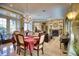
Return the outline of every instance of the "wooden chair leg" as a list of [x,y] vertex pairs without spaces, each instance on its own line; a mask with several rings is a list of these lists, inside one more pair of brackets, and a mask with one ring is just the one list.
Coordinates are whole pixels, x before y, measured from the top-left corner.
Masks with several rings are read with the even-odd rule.
[[37,48],[37,56],[39,56],[39,50]]
[[18,52],[18,47],[16,50],[17,54]]
[[18,50],[20,56],[20,54],[21,49],[20,48]]
[[60,50],[61,48],[61,42],[60,44]]
[[30,54],[32,57],[32,53],[30,49]]
[[26,49],[24,49],[24,56],[26,56]]
[[19,51],[19,47],[17,45],[17,49],[16,50],[18,55]]
[[30,51],[29,49],[30,52],[31,57],[32,55],[32,53],[30,45],[29,47]]
[[42,54],[44,54],[44,51],[42,47]]
[[32,53],[29,54],[32,56]]
[[14,50],[15,51],[16,50],[16,46],[14,45],[13,44]]

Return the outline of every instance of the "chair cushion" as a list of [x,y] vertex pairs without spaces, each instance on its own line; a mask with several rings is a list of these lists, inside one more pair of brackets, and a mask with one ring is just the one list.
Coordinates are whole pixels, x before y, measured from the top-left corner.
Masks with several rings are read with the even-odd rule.
[[[20,45],[21,48],[24,49],[24,45]],[[26,46],[26,48],[27,48],[27,47]]]
[[[39,49],[41,49],[43,46],[44,45],[39,45]],[[36,47],[35,45],[34,49],[38,49],[37,45]]]
[[24,46],[23,45],[19,46],[24,49]]
[[40,38],[40,43],[39,41],[40,44],[44,42],[44,39],[45,35],[42,35]]

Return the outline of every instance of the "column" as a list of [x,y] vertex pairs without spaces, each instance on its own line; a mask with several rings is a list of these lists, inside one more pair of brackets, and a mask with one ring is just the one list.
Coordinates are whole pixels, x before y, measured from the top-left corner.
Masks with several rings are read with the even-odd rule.
[[24,31],[24,21],[23,17],[21,17],[20,22],[20,31],[23,35]]

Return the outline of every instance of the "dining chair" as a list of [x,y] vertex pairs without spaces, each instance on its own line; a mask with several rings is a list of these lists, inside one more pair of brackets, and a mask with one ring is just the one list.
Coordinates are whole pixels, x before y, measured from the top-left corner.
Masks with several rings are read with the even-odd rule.
[[22,34],[18,34],[17,36],[17,40],[19,51],[19,56],[22,49],[23,51],[24,49],[24,55],[26,55],[26,44],[24,40],[24,36]]
[[16,50],[17,48],[17,52],[18,54],[18,47],[16,35],[21,33],[18,31],[14,31],[13,36],[14,43],[13,41],[14,50]]
[[37,52],[38,57],[39,55],[39,50],[42,50],[42,54],[44,54],[43,48],[44,44],[44,40],[45,36],[43,33],[40,37],[40,38],[37,45],[34,47],[34,50],[38,51]]
[[39,36],[39,33],[37,32],[35,32],[33,36]]

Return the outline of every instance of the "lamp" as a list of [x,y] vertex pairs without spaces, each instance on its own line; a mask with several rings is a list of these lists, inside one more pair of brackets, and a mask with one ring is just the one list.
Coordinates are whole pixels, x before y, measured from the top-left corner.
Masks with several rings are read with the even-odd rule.
[[70,11],[67,15],[68,19],[70,20],[75,19],[78,13],[79,12],[73,11],[71,13]]
[[78,12],[76,11],[72,11],[68,13],[67,16],[67,17],[69,21],[67,23],[68,32],[69,32],[71,36],[73,33],[73,28],[72,30],[73,24],[73,20],[75,20],[77,15],[78,15]]

